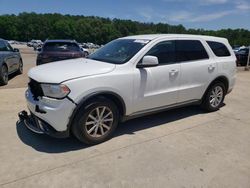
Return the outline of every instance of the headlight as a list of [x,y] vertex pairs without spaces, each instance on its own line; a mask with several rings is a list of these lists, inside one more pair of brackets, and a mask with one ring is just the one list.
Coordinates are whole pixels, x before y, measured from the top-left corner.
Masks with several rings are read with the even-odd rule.
[[70,89],[65,85],[61,84],[57,85],[59,84],[41,84],[42,89],[45,96],[58,99],[61,99],[65,97],[70,93]]

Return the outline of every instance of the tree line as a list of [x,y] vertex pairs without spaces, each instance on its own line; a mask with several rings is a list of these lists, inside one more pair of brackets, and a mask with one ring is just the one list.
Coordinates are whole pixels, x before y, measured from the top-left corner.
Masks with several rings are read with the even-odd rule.
[[128,20],[104,18],[92,16],[65,15],[57,14],[48,14],[26,13],[25,12],[18,15],[0,15],[0,37],[8,40],[27,41],[34,39],[46,40],[47,39],[74,39],[80,42],[92,42],[98,44],[104,44],[116,38],[130,35],[160,33],[196,34],[218,36],[227,38],[232,45],[250,45],[250,31],[245,29],[223,29],[215,31],[214,30],[194,29],[187,29],[182,25],[170,25],[166,23],[144,23],[136,21]]

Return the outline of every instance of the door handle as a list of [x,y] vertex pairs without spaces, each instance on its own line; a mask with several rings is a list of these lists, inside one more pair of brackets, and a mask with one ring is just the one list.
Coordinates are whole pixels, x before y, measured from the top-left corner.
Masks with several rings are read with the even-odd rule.
[[174,69],[169,72],[170,76],[172,76],[176,75],[179,71],[176,69]]

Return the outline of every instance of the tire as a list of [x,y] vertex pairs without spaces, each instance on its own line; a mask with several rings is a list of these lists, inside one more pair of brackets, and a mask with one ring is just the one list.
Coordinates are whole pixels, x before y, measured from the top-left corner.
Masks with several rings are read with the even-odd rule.
[[210,86],[205,95],[202,102],[202,105],[201,105],[203,109],[209,112],[217,111],[222,105],[225,97],[226,92],[225,85],[221,82],[216,82]]
[[[72,131],[75,137],[80,141],[86,144],[91,145],[97,144],[105,141],[111,138],[118,124],[119,118],[119,112],[117,107],[114,102],[108,99],[99,97],[101,98],[96,98],[80,108],[77,113],[72,126]],[[98,116],[98,112],[99,114],[99,119]]]
[[90,54],[88,52],[84,52],[84,57],[86,57]]
[[17,74],[23,74],[23,63],[21,59],[20,59],[19,63],[19,67],[17,71]]
[[6,65],[3,65],[0,70],[0,85],[7,85],[8,83],[8,69]]

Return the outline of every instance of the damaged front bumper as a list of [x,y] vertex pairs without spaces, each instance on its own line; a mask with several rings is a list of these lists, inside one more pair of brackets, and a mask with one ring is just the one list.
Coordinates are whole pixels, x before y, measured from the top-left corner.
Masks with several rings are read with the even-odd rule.
[[34,115],[35,114],[30,113],[30,116],[26,111],[22,111],[18,113],[19,119],[20,122],[24,122],[22,123],[30,130],[35,133],[40,134],[44,134],[48,135],[52,137],[59,138],[65,138],[69,136],[69,131],[56,131],[53,127],[43,120],[42,120]]

